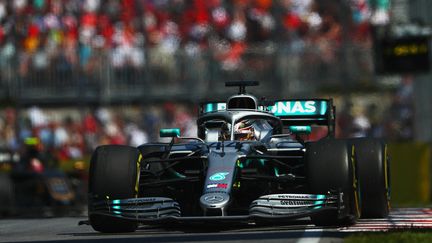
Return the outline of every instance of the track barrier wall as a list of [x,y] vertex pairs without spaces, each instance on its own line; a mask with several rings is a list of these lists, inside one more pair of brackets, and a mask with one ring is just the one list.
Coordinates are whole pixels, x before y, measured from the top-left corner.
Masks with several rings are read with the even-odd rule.
[[388,146],[388,151],[390,158],[391,193],[391,201],[393,206],[410,206],[430,204],[431,196],[431,169],[430,165],[431,161],[431,155],[432,145],[425,143],[390,143]]

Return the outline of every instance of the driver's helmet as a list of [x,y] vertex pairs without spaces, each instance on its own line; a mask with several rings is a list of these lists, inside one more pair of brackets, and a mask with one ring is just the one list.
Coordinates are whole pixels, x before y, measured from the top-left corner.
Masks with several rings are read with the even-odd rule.
[[252,121],[242,121],[235,124],[234,129],[234,139],[237,140],[256,140],[254,133],[254,128],[252,124]]

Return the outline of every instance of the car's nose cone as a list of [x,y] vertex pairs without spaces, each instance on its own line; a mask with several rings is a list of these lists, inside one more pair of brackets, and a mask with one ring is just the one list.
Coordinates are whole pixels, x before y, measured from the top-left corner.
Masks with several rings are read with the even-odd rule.
[[202,195],[200,199],[200,204],[201,206],[204,210],[209,209],[220,209],[225,207],[229,203],[230,197],[228,194],[224,193],[208,193],[203,195]]

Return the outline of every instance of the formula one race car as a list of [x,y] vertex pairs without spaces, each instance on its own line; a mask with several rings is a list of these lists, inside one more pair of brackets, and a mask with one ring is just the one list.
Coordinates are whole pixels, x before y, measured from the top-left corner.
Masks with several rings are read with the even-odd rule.
[[47,166],[47,158],[40,153],[37,148],[39,143],[37,138],[30,137],[25,139],[21,153],[15,152],[5,148],[0,148],[0,218],[4,215],[11,215],[32,216],[51,215],[58,212],[65,211],[70,212],[70,206],[75,204],[76,200],[76,196],[68,176],[62,171],[56,168],[51,168]]
[[[171,143],[150,143],[135,147],[116,145],[105,145],[97,148],[91,158],[89,185],[89,222],[94,229],[101,232],[134,232],[139,224],[154,224],[215,221],[220,222],[230,221],[247,222],[269,221],[275,223],[309,216],[314,224],[320,226],[334,226],[354,224],[359,217],[376,218],[386,217],[389,212],[389,169],[386,145],[380,141],[365,138],[345,140],[335,139],[335,109],[331,99],[283,100],[273,102],[261,101],[245,92],[245,87],[259,84],[258,82],[227,82],[226,86],[239,86],[239,94],[232,96],[225,102],[210,102],[201,104],[197,137],[181,137],[179,129],[160,129],[160,137],[172,137]],[[311,141],[314,132],[326,133],[321,139]]]

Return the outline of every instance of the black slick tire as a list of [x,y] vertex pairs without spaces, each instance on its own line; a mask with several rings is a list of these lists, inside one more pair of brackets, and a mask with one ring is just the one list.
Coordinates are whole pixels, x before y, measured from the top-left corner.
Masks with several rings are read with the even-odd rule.
[[354,224],[360,215],[359,194],[359,188],[357,185],[357,181],[355,169],[354,152],[352,148],[343,140],[325,139],[317,142],[306,144],[306,171],[309,188],[311,193],[316,194],[326,194],[329,192],[336,193],[343,192],[343,201],[345,210],[341,213],[336,210],[325,211],[312,215],[311,219],[314,224],[318,226],[338,226]]
[[378,140],[369,138],[353,139],[352,141],[356,152],[356,156],[358,175],[360,179],[361,196],[362,206],[362,218],[383,218],[387,217],[389,213],[390,203],[389,163],[387,155],[387,149],[385,144]]
[[138,194],[138,188],[137,184],[139,179],[139,164],[140,154],[137,148],[121,145],[104,145],[98,147],[93,154],[90,162],[89,183],[89,220],[92,227],[97,231],[107,233],[112,233],[131,232],[135,231],[138,223],[115,217],[97,214],[92,212],[91,202],[94,198],[101,199],[109,198],[110,200],[117,199],[135,198]]

